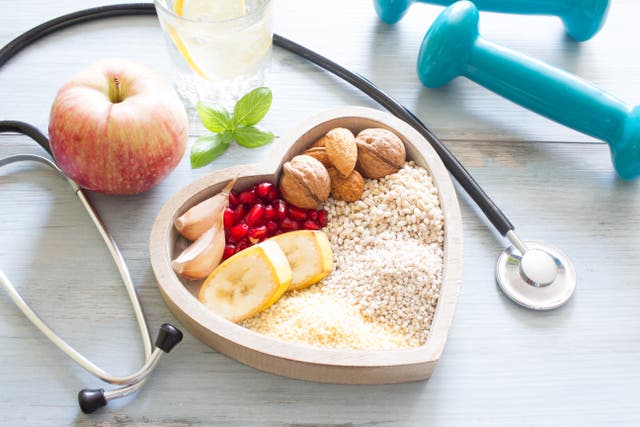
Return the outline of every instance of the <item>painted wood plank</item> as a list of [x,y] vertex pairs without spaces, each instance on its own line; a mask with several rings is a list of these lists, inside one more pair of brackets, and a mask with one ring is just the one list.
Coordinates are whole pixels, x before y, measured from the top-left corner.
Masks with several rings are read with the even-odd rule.
[[[564,309],[536,314],[516,306],[502,295],[493,281],[494,262],[503,245],[466,196],[460,193],[465,245],[461,294],[445,351],[430,381],[396,385],[346,386],[292,380],[257,371],[211,350],[190,335],[163,361],[140,393],[90,417],[80,413],[74,399],[79,388],[102,386],[67,359],[20,315],[3,293],[0,299],[0,425],[294,425],[554,425],[639,425],[640,337],[640,270],[636,261],[640,238],[637,215],[640,210],[639,183],[616,180],[606,146],[525,111],[465,80],[439,90],[421,89],[415,76],[415,59],[422,34],[441,8],[418,4],[396,28],[378,23],[369,2],[299,2],[278,0],[276,30],[368,76],[415,111],[430,124],[513,221],[523,238],[549,241],[570,255],[580,279],[575,297]],[[136,368],[142,356],[130,310],[116,272],[85,214],[56,176],[39,167],[23,166],[0,170],[0,266],[56,330],[110,371],[123,374]],[[170,76],[171,70],[160,33],[151,18],[133,18],[86,25],[43,40],[0,70],[0,118],[24,119],[46,129],[48,109],[58,87],[83,64],[106,55],[140,59]],[[481,31],[492,40],[566,68],[633,104],[640,102],[640,56],[633,43],[640,4],[632,0],[616,0],[603,30],[587,43],[577,45],[564,38],[561,24],[552,18],[482,14]],[[271,147],[249,152],[236,147],[205,170],[191,171],[186,158],[156,190],[130,199],[91,195],[127,260],[152,330],[173,318],[158,291],[149,262],[148,243],[153,218],[175,190],[213,170],[267,158]],[[276,52],[270,83],[276,97],[264,125],[280,134],[321,109],[351,104],[374,107],[371,101],[323,72],[283,52]],[[27,0],[2,10],[0,44],[52,16],[104,2]],[[15,135],[0,135],[0,155],[39,150]]]

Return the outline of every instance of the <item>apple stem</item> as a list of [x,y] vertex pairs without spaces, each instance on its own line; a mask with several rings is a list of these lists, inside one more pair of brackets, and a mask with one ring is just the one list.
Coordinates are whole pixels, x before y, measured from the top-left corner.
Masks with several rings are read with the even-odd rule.
[[121,83],[118,77],[114,77],[113,79],[113,83],[110,87],[110,91],[109,95],[111,102],[116,103],[122,102],[121,89]]

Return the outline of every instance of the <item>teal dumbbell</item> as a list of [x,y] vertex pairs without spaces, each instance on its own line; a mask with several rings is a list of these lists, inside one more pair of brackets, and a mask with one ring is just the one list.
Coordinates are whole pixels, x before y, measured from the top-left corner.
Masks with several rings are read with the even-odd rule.
[[[479,10],[518,14],[539,15],[547,15],[558,16],[564,24],[568,34],[577,41],[583,41],[587,40],[597,33],[604,21],[608,10],[609,0],[473,0]],[[386,23],[393,24],[399,21],[405,14],[413,2],[419,2],[447,6],[452,4],[455,0],[374,0],[374,7],[380,18]]]
[[586,134],[605,141],[609,144],[614,166],[619,176],[624,179],[631,179],[640,176],[640,107],[632,107],[574,75],[488,41],[478,34],[479,11],[470,1],[459,1],[445,9],[434,22],[425,36],[420,49],[418,60],[418,72],[421,83],[430,88],[442,86],[458,76],[464,76],[494,92],[520,105],[555,121]]

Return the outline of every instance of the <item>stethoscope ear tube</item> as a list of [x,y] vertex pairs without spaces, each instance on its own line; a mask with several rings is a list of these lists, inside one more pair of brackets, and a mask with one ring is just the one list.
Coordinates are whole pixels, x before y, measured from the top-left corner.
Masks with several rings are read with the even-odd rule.
[[[145,346],[146,363],[138,372],[126,377],[113,377],[94,365],[78,353],[51,331],[23,301],[25,309],[18,304],[22,300],[0,269],[0,281],[28,318],[60,348],[90,372],[107,382],[124,385],[111,391],[100,389],[86,389],[79,392],[78,399],[82,410],[88,414],[105,405],[108,401],[134,392],[145,383],[146,376],[157,364],[160,354],[170,351],[182,338],[181,332],[171,325],[163,325],[156,341],[156,349],[152,350],[148,330],[124,261],[99,216],[82,190],[73,181],[69,181],[93,220],[117,263],[133,305]],[[511,242],[519,242],[514,233],[514,226],[456,158],[419,118],[392,97],[382,91],[366,78],[348,70],[320,55],[279,35],[274,34],[273,41],[275,45],[304,58],[353,85],[390,112],[411,125],[430,143],[452,175],[479,207],[499,233]],[[111,17],[137,15],[156,15],[155,6],[150,3],[136,3],[103,6],[79,11],[58,17],[35,27],[19,36],[0,49],[0,67],[22,50],[37,40],[60,29],[93,20]],[[0,132],[18,132],[29,136],[37,142],[51,155],[48,139],[34,127],[24,122],[12,121],[0,121]],[[53,161],[34,155],[20,155],[0,160],[0,166],[17,161],[34,160],[60,171]],[[527,249],[523,243],[519,249]]]
[[[141,380],[138,381],[114,391],[107,392],[103,389],[83,389],[78,394],[78,402],[80,407],[83,412],[89,414],[102,407],[106,406],[109,400],[125,396],[132,393],[140,387],[157,362],[157,357],[152,363],[151,368],[145,372]],[[156,350],[159,349],[168,354],[174,347],[182,341],[183,335],[180,330],[170,324],[166,323],[161,326],[155,342]]]
[[[84,389],[78,395],[78,401],[83,412],[90,413],[103,406],[110,400],[128,395],[134,392],[144,384],[148,375],[153,371],[163,353],[167,353],[181,341],[183,336],[179,330],[170,324],[162,324],[155,342],[155,349],[152,349],[151,341],[143,312],[124,259],[97,212],[81,188],[74,182],[65,176],[54,162],[44,157],[33,154],[19,154],[0,159],[0,167],[19,162],[32,161],[48,166],[57,172],[68,181],[72,189],[84,206],[107,246],[119,270],[130,300],[140,331],[145,353],[145,364],[136,372],[126,376],[114,376],[101,369],[77,351],[53,331],[30,307],[22,298],[4,272],[0,268],[0,285],[7,293],[13,302],[32,323],[60,349],[87,371],[106,382],[120,387],[106,392],[102,389]],[[41,145],[49,146],[45,136],[30,125],[20,122],[0,122],[0,132],[19,132],[32,137]]]

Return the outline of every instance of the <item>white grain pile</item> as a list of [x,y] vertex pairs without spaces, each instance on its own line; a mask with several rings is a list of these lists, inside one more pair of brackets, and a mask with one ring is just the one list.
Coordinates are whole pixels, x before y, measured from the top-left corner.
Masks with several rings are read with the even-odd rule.
[[369,349],[412,347],[423,345],[426,341],[437,302],[442,278],[444,229],[444,217],[439,205],[438,193],[428,172],[409,161],[399,172],[377,180],[366,180],[364,193],[358,202],[346,202],[329,199],[324,206],[328,213],[328,225],[324,230],[329,236],[334,254],[334,271],[320,283],[305,291],[288,294],[266,311],[243,323],[246,327],[285,340],[332,348]]

